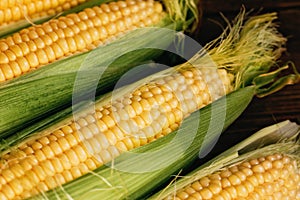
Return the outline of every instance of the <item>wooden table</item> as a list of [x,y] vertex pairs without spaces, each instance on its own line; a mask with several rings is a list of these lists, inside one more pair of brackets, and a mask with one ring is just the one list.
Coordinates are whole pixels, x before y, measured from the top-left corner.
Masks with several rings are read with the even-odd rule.
[[[280,30],[281,33],[288,38],[287,47],[287,51],[283,56],[282,61],[292,60],[300,73],[300,0],[280,0],[276,1],[270,0],[251,0],[245,1],[231,0],[227,1],[215,0],[202,0],[203,15],[201,29],[197,35],[198,39],[202,45],[216,37],[222,32],[222,28],[213,21],[221,22],[221,24],[226,25],[218,13],[222,12],[227,18],[231,19],[236,16],[243,4],[247,10],[253,9],[257,11],[261,9],[260,13],[278,11]],[[210,156],[213,156],[220,153],[225,149],[237,143],[262,128],[284,120],[290,120],[300,123],[300,83],[295,85],[286,87],[280,91],[264,98],[254,98],[250,105],[238,119],[225,131],[215,149]]]

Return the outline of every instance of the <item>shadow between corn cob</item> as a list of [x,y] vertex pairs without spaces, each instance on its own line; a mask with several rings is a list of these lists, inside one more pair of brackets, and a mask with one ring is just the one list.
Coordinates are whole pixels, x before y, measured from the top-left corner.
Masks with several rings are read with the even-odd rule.
[[[9,152],[3,152],[2,178],[1,178],[3,191],[0,195],[10,198],[25,197],[43,192],[68,182],[92,171],[115,159],[119,155],[169,134],[180,126],[183,120],[199,109],[205,107],[225,95],[243,87],[249,94],[240,110],[233,114],[225,124],[220,124],[227,126],[245,107],[255,93],[259,93],[260,89],[254,86],[246,87],[259,75],[252,72],[267,73],[279,57],[285,40],[274,28],[272,21],[277,17],[272,13],[251,18],[244,25],[242,30],[243,21],[238,17],[237,25],[233,27],[227,38],[223,38],[220,44],[208,51],[208,55],[202,50],[188,62],[178,66],[158,73],[147,79],[139,81],[127,88],[122,88],[104,99],[99,99],[92,108],[74,115],[32,137],[27,138]],[[249,52],[239,47],[242,44],[254,51],[251,58],[247,56]],[[259,41],[253,33],[259,34],[264,33],[266,37],[261,37]],[[249,42],[249,36],[252,40],[250,46],[243,44],[245,38]],[[230,49],[226,49],[226,42],[231,42]],[[12,188],[10,185],[19,185],[24,187]],[[200,127],[209,125],[200,123]],[[210,59],[216,62],[216,67]],[[232,52],[236,51],[235,58]],[[238,32],[240,37],[235,37]],[[221,126],[220,132],[225,126]],[[208,146],[204,142],[202,146]],[[220,55],[224,55],[222,60]]]

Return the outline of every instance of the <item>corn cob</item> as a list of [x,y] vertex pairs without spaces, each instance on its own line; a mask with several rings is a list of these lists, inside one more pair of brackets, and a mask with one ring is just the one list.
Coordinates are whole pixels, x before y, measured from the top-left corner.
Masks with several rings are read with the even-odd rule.
[[277,153],[249,160],[220,170],[202,178],[177,191],[175,195],[171,195],[163,199],[170,199],[181,200],[185,199],[194,200],[207,200],[211,199],[220,200],[232,200],[236,199],[240,200],[269,199],[299,199],[300,191],[300,172],[295,159],[287,155]]
[[300,182],[299,153],[300,147],[297,138],[299,136],[300,126],[287,120],[260,130],[243,141],[227,150],[177,181],[148,199],[200,199],[198,200],[206,199],[227,200],[234,199],[239,200],[270,199],[294,199],[298,200],[300,197]]
[[26,18],[27,17],[34,18],[32,19],[50,15],[54,15],[59,13],[65,10],[68,10],[73,7],[77,6],[77,5],[85,2],[87,0],[64,0],[44,1],[22,0],[2,0],[0,3],[0,26],[2,26],[21,20]]
[[[226,91],[222,84],[228,86],[227,92],[230,92],[231,83],[227,75],[226,70],[219,70],[221,77],[221,82],[215,69],[203,69],[199,70],[193,67],[186,70],[182,70],[164,78],[160,78],[140,87],[132,92],[125,95],[123,98],[117,99],[110,104],[102,106],[96,105],[95,113],[88,114],[75,121],[71,121],[46,136],[29,141],[23,145],[16,149],[17,154],[12,153],[4,155],[3,159],[4,165],[1,165],[2,191],[2,195],[9,199],[15,198],[19,196],[23,198],[39,192],[48,190],[65,183],[101,166],[116,157],[121,153],[146,144],[173,131],[179,127],[182,120],[191,113],[208,104],[214,100],[224,95]],[[21,186],[13,193],[10,186],[16,184]],[[210,92],[208,85],[216,90]],[[43,169],[45,173],[40,172]],[[30,180],[34,177],[35,180]]]
[[[214,67],[199,67],[199,62],[196,62],[196,66],[188,63],[161,72],[153,79],[144,84],[145,80],[136,83],[138,86],[113,100],[100,101],[96,103],[94,111],[84,112],[76,119],[68,119],[57,125],[58,128],[46,130],[35,137],[29,138],[2,156],[1,175],[1,195],[7,199],[16,198],[24,198],[54,188],[81,176],[111,161],[122,153],[148,143],[170,133],[181,125],[182,120],[195,111],[207,105],[234,90],[234,84],[232,74],[223,69],[218,69]],[[282,40],[281,36],[276,35],[279,42],[277,47],[282,45]],[[11,185],[20,185],[17,189]],[[205,56],[204,61],[207,61]]]
[[43,24],[30,27],[8,37],[0,40],[0,46],[1,50],[0,57],[0,82],[8,80],[52,62],[67,56],[93,49],[113,38],[125,32],[135,28],[147,26],[155,24],[159,22],[162,16],[162,6],[159,2],[147,1],[137,1],[131,0],[126,2],[125,1],[113,2],[96,7],[88,8],[77,14],[71,14],[47,22]]

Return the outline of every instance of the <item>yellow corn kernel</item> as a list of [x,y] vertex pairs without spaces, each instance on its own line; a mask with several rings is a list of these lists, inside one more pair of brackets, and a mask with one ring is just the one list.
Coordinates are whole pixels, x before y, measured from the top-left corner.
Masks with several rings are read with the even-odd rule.
[[[177,191],[173,194],[164,199],[212,199],[233,200],[237,199],[241,200],[246,199],[297,199],[297,193],[300,189],[299,179],[300,173],[296,163],[287,155],[275,154],[248,161],[245,161],[234,166],[220,171],[215,172],[212,174],[195,181],[192,183]],[[275,168],[278,172],[285,174],[284,179],[277,175],[273,177],[272,172]],[[283,172],[283,168],[288,169],[286,174]],[[259,179],[263,179],[260,182]],[[223,184],[227,182],[229,184]]]

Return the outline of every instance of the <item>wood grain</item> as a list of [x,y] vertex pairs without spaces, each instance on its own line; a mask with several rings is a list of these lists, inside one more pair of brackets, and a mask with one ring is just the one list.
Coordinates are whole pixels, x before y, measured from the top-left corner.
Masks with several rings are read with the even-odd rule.
[[[227,18],[231,20],[239,11],[243,4],[247,10],[253,9],[254,13],[259,11],[259,13],[270,12],[277,12],[279,19],[278,18],[279,29],[282,34],[288,38],[287,46],[287,51],[281,59],[282,63],[290,60],[294,62],[299,72],[300,70],[300,1],[293,0],[281,1],[267,0],[263,1],[257,0],[240,1],[234,0],[225,1],[215,0],[203,0],[202,3],[203,15],[201,28],[196,37],[202,45],[218,36],[222,31],[222,26],[225,26],[224,21],[220,15],[221,12]],[[209,155],[207,159],[218,154],[228,148],[246,138],[255,132],[262,128],[284,120],[290,120],[300,123],[300,83],[295,85],[285,87],[280,91],[264,98],[259,98],[255,97],[248,108],[245,111],[223,134],[213,152]]]

